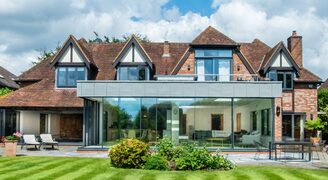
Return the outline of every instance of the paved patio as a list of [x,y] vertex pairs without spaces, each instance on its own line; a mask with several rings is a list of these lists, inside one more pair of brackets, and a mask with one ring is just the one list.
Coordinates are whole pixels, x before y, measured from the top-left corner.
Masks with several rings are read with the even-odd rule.
[[[234,153],[224,152],[223,154],[229,159],[238,165],[259,165],[280,166],[297,167],[301,168],[320,169],[328,169],[328,153],[313,153],[313,157],[311,162],[300,160],[293,160],[293,157],[297,158],[300,156],[293,154],[281,154],[281,157],[285,158],[277,161],[269,160],[269,155],[265,153],[266,154],[255,155],[255,153],[240,153],[232,152]],[[47,156],[70,157],[85,157],[104,158],[108,158],[108,155],[106,151],[100,152],[88,151],[90,152],[77,152],[78,146],[60,146],[59,149],[39,149],[41,150],[29,149],[28,150],[24,147],[22,150],[19,145],[17,148],[17,156]],[[0,155],[2,156],[4,151],[4,147],[0,147]],[[307,159],[307,157],[304,158]]]

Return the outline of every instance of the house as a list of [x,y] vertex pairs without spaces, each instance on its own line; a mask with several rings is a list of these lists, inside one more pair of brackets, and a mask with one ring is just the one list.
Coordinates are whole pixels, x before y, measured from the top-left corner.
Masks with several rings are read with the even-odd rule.
[[[1,97],[2,96],[7,95],[8,91],[7,89],[14,90],[18,89],[19,87],[19,86],[15,81],[15,79],[18,77],[1,66],[0,67],[0,84],[1,94],[0,99]],[[5,129],[7,133],[8,133],[12,132],[16,130],[16,124],[14,124],[15,122],[10,119],[6,119],[5,121],[5,117],[11,117],[13,116],[9,114],[12,113],[16,114],[15,113],[15,112],[5,110],[0,108],[0,119],[4,119],[0,121],[0,136],[4,133]],[[5,123],[7,127],[8,128],[4,129],[5,125]]]
[[89,43],[84,39],[77,40],[73,35],[69,36],[58,53],[20,75],[17,81],[22,88],[0,100],[0,106],[15,112],[18,129],[24,133],[40,134],[45,132],[51,133],[61,139],[71,141],[83,140],[84,146],[95,145],[111,145],[121,138],[137,138],[145,140],[151,144],[164,137],[171,138],[174,143],[185,142],[207,143],[211,146],[232,150],[246,150],[254,148],[254,141],[259,142],[267,148],[270,142],[286,139],[306,139],[306,132],[303,125],[306,120],[317,116],[317,88],[321,83],[321,79],[303,67],[302,46],[302,38],[294,31],[287,41],[287,47],[282,41],[271,47],[256,38],[251,43],[238,43],[210,26],[189,42],[141,42],[134,36],[125,43]]

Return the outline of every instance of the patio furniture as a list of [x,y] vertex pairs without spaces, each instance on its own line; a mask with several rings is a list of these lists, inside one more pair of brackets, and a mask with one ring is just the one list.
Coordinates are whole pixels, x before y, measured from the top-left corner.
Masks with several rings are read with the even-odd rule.
[[242,144],[253,145],[255,141],[258,142],[260,142],[261,136],[261,134],[257,131],[255,131],[248,135],[243,135],[241,138]]
[[52,147],[52,149],[54,149],[54,145],[58,145],[57,146],[59,150],[59,145],[57,141],[55,141],[55,140],[52,136],[51,134],[40,134],[41,141],[42,145],[46,146],[47,145],[51,145]]
[[[311,146],[312,148],[312,143],[308,141],[278,141],[273,143],[273,148],[275,152],[275,160],[277,160],[277,155],[278,151],[283,151],[291,153],[301,153],[302,155],[302,159],[304,159],[304,154],[307,153],[308,153],[308,160],[311,161],[312,159],[312,151]],[[269,155],[271,158],[271,150],[269,151],[270,155]],[[298,146],[300,148],[294,148]],[[288,146],[291,146],[289,149]],[[306,147],[308,148],[305,148]]]
[[327,159],[325,157],[324,147],[326,142],[326,140],[321,140],[321,141],[317,143],[313,143],[312,151],[316,152],[318,158],[320,161],[319,153],[322,152],[322,155],[323,159]]
[[[24,142],[21,147],[22,150],[24,145],[25,146],[31,145],[35,146],[35,150],[36,149],[40,149],[41,145],[40,142],[38,142],[35,136],[36,135],[29,134],[25,134],[27,135],[23,135],[23,138]],[[38,148],[37,147],[38,145]]]

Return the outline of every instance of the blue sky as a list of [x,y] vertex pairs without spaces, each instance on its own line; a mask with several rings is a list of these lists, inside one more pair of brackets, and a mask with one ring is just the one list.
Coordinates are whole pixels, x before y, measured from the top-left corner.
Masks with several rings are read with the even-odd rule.
[[186,14],[188,12],[193,12],[201,14],[203,16],[209,16],[216,11],[215,10],[214,8],[211,8],[212,2],[212,0],[171,0],[166,4],[163,7],[169,9],[175,6],[179,8],[179,9],[182,14]]
[[38,55],[40,49],[53,49],[60,43],[64,42],[71,33],[77,38],[83,37],[87,39],[94,38],[93,32],[96,31],[100,36],[119,37],[126,34],[137,33],[146,35],[153,41],[160,41],[189,42],[203,30],[210,25],[216,28],[237,42],[252,42],[256,37],[272,47],[280,41],[286,42],[292,31],[296,30],[298,34],[303,36],[303,65],[325,80],[328,76],[328,70],[326,66],[328,58],[328,1],[318,0],[210,0],[109,0],[31,0],[27,1],[19,0],[0,0],[0,65],[13,72],[17,75],[30,68]]

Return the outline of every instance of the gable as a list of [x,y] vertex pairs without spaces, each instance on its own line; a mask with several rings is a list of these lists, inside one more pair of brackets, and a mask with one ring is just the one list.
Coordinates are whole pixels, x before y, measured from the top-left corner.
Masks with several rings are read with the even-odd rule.
[[131,47],[129,47],[129,48],[125,54],[122,58],[120,62],[125,63],[134,63],[132,62],[141,63],[146,63],[146,60],[144,56],[143,58],[143,56],[138,48],[137,49],[133,43]]
[[271,66],[272,67],[293,67],[293,65],[292,64],[283,51],[280,51],[275,58]]
[[117,56],[113,62],[113,66],[116,68],[118,64],[122,64],[127,63],[127,64],[136,63],[144,63],[148,64],[151,69],[152,67],[152,62],[150,58],[146,52],[138,41],[133,35],[132,37],[125,45],[121,51]]
[[59,58],[58,62],[63,63],[82,63],[84,62],[81,56],[78,52],[76,48],[77,47],[73,47],[72,43],[64,52],[62,56]]
[[51,63],[53,65],[60,63],[63,64],[73,63],[78,64],[83,64],[87,65],[88,68],[90,68],[90,61],[86,55],[83,51],[81,47],[76,40],[71,34],[68,39],[65,42],[63,46],[55,56]]

